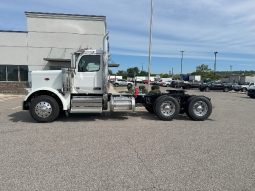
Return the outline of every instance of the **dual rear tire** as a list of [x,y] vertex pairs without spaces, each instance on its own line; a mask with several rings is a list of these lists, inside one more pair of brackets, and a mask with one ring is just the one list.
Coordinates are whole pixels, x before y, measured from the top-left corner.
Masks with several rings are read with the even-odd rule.
[[207,97],[201,96],[191,96],[188,100],[186,106],[185,111],[188,117],[189,116],[192,120],[199,121],[203,121],[205,120],[211,115],[212,111],[212,105],[210,101]]
[[[145,108],[151,113],[154,113],[162,120],[168,121],[172,120],[180,113],[181,109],[180,104],[177,100],[176,98],[166,95],[157,98],[153,105],[147,106],[145,104]],[[197,121],[201,121],[205,120],[211,115],[212,111],[212,105],[209,99],[203,96],[191,96],[187,101],[185,109],[186,114],[193,120]]]
[[173,97],[169,96],[161,96],[157,98],[154,104],[154,111],[157,116],[162,120],[169,121],[175,118],[180,112],[180,105],[177,100]]

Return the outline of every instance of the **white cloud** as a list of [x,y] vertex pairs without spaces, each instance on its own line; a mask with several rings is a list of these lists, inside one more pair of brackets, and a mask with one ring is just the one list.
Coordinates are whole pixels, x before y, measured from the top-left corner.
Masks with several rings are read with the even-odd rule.
[[[163,0],[154,0],[153,50],[153,54],[164,57],[175,57],[179,56],[179,51],[184,50],[190,53],[190,58],[205,59],[201,54],[208,54],[216,50],[224,55],[227,54],[223,60],[232,60],[246,62],[250,61],[254,59],[255,39],[255,14],[254,16],[255,5],[254,0]],[[45,1],[33,0],[22,1],[16,0],[11,1],[1,2],[0,11],[0,23],[4,17],[6,24],[7,13],[15,14],[29,10],[33,11],[62,12],[84,14],[103,15],[107,16],[108,24],[110,32],[110,43],[114,54],[147,55],[148,49],[148,44],[149,10],[150,0],[141,0],[137,1],[123,0],[119,1],[113,0],[75,0],[49,0]],[[17,23],[13,23],[13,28],[16,29]],[[236,56],[238,52],[239,58],[236,58]],[[248,55],[249,59],[243,56]]]

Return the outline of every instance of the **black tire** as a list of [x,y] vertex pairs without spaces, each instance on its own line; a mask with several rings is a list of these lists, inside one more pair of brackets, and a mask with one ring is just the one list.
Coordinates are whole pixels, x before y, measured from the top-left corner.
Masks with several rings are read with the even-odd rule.
[[144,104],[145,109],[149,112],[149,113],[154,114],[154,112],[153,105]]
[[191,87],[192,86],[188,85],[183,87],[186,87],[183,89],[191,89]]
[[255,95],[249,95],[250,98],[255,99]]
[[224,87],[223,92],[228,92],[229,90],[229,88],[228,87]]
[[117,87],[120,85],[116,83],[115,82],[114,86]]
[[247,88],[242,88],[241,91],[243,92],[247,92]]
[[[32,98],[31,104],[29,109],[30,111],[31,116],[38,122],[51,122],[53,121],[59,116],[60,110],[58,102],[52,97],[47,95],[42,95],[33,99]],[[47,106],[51,108],[50,110],[46,111],[44,110],[43,112],[39,113],[38,107],[39,109],[40,107],[41,106]]]
[[[166,96],[161,96],[158,98],[156,100],[154,104],[154,111],[157,116],[162,120],[169,121],[175,118],[180,112],[180,105],[176,99],[170,96],[164,95]],[[170,106],[166,104],[171,104],[172,108],[170,109],[172,109],[171,113],[164,113],[161,108],[165,106]]]
[[188,99],[187,101],[184,109],[186,114],[190,119],[192,117],[190,116],[188,111],[189,105],[189,104],[194,97],[197,97],[195,95],[191,95]]
[[[195,97],[191,97],[188,102],[188,106],[187,115],[192,119],[196,121],[202,121],[206,120],[211,114],[212,112],[212,105],[209,99],[203,96],[193,96]],[[204,111],[205,109],[204,113],[199,115],[197,112],[199,111],[194,111],[195,108],[193,107],[196,107],[196,104],[203,104],[204,108],[205,106]]]

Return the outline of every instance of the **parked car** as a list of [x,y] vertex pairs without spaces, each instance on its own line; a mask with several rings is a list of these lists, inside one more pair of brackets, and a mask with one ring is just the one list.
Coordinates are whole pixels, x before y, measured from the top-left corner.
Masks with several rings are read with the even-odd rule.
[[128,81],[123,79],[117,79],[114,83],[113,81],[113,85],[116,87],[121,86],[127,86],[128,84],[133,85],[133,82]]
[[180,80],[172,80],[171,85],[170,86],[174,88],[179,88],[181,83],[183,82]]
[[232,90],[232,84],[228,83],[216,82],[208,82],[210,83],[205,83],[200,85],[199,89],[201,90],[199,91],[203,91],[218,90],[222,90],[223,92],[227,92],[231,90]]
[[164,87],[170,87],[172,83],[172,80],[168,80],[170,81],[161,82],[160,85]]
[[172,80],[171,85],[170,86],[174,88],[178,88],[187,89],[193,88],[193,83],[187,81],[179,80]]
[[186,89],[193,88],[199,88],[201,84],[201,82],[197,81],[193,81],[195,82],[189,82],[188,84],[188,88]]
[[[143,80],[143,84],[148,84],[149,80]],[[152,84],[154,82],[150,80],[150,84]]]
[[158,85],[158,87],[161,83],[161,81],[160,80],[156,80],[150,83],[153,85]]
[[251,86],[250,86],[248,90],[247,95],[252,98],[255,98],[255,85]]
[[237,85],[233,85],[233,90],[238,91],[247,92],[247,91],[250,87],[254,85],[254,83],[247,82],[247,83]]

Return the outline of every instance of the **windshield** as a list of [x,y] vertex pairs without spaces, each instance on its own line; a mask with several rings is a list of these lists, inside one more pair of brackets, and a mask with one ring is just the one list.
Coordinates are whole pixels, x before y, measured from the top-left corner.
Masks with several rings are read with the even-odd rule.
[[100,55],[84,55],[80,60],[78,66],[78,72],[92,72],[99,71],[100,69]]

